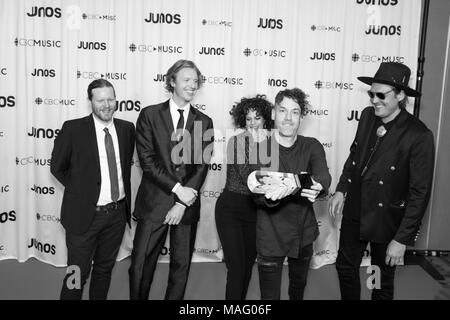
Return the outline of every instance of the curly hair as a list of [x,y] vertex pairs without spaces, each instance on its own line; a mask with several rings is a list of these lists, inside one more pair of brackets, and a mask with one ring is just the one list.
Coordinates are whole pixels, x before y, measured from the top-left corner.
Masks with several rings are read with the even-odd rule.
[[237,128],[242,128],[242,129],[246,127],[246,118],[247,114],[251,111],[256,111],[257,115],[262,117],[264,121],[264,129],[271,129],[273,126],[273,122],[271,119],[271,112],[273,107],[272,103],[267,100],[265,95],[257,94],[256,97],[248,98],[243,98],[235,105],[231,108],[230,115],[232,116],[234,125]]
[[202,86],[204,82],[204,77],[198,68],[193,61],[187,60],[179,60],[173,64],[168,70],[165,76],[165,84],[164,86],[167,91],[173,93],[174,89],[171,83],[172,80],[175,81],[177,73],[182,69],[184,68],[188,68],[193,69],[196,71],[198,78],[198,88],[199,90]]
[[279,105],[283,100],[284,98],[288,98],[291,99],[299,105],[301,110],[301,115],[304,116],[307,114],[307,107],[309,103],[307,99],[309,96],[302,91],[301,89],[297,88],[292,88],[294,89],[289,89],[283,90],[279,92],[278,93],[275,98],[275,105]]

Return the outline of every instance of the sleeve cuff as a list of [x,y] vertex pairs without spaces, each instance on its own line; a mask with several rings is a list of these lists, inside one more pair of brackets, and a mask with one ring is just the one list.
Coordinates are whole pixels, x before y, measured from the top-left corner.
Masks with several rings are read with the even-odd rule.
[[178,181],[172,189],[172,193],[175,193],[176,191],[181,185]]

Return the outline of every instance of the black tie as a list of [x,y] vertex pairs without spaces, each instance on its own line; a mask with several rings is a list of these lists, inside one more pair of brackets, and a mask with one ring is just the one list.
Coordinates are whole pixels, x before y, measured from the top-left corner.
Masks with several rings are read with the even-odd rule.
[[110,134],[108,128],[104,128],[105,136],[105,143],[108,165],[110,178],[111,192],[111,198],[113,202],[117,201],[119,197],[119,192],[118,177],[116,160],[114,147],[111,135]]
[[[176,110],[180,113],[180,117],[177,124],[177,141],[180,141],[182,136],[182,134],[184,127],[184,118],[183,114],[184,110],[182,109],[178,109]],[[179,130],[181,131],[178,131]]]

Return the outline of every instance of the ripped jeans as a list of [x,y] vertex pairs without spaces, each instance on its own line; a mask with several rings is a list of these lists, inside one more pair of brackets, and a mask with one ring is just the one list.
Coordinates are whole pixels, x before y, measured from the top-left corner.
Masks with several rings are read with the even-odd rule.
[[[258,264],[259,280],[261,295],[261,300],[280,300],[280,292],[282,275],[283,263],[286,257],[279,257],[263,256],[258,254]],[[289,277],[289,287],[288,292],[290,300],[303,300],[304,289],[307,282],[307,278],[310,262],[313,252],[312,243],[301,249],[300,256],[297,258],[288,257]]]

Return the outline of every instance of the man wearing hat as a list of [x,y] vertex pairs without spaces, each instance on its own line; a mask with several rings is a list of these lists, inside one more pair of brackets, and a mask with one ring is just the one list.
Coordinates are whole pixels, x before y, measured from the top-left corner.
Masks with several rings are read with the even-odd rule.
[[369,242],[371,250],[371,264],[378,267],[381,273],[381,283],[375,283],[371,299],[393,299],[395,269],[397,265],[402,265],[407,244],[412,246],[417,238],[420,225],[430,197],[434,162],[434,141],[432,132],[419,120],[406,111],[407,96],[418,97],[420,93],[408,87],[411,70],[404,64],[390,62],[381,64],[374,77],[358,77],[359,81],[372,86],[368,92],[372,106],[365,108],[361,115],[355,138],[352,144],[334,195],[329,202],[329,212],[334,217],[342,212],[343,216],[342,220],[338,255],[336,265],[339,277],[341,295],[342,299],[360,299],[361,288],[359,270],[363,255]]

